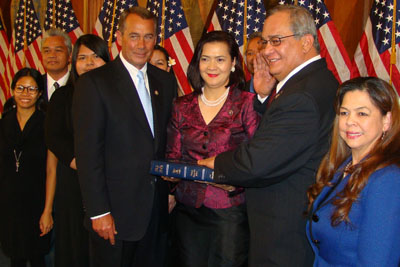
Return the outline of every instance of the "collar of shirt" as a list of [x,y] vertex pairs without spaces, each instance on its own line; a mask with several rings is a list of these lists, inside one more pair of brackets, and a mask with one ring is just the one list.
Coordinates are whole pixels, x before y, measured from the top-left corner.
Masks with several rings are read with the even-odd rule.
[[58,83],[60,87],[65,85],[66,84],[69,77],[70,71],[67,71],[67,72],[63,77],[58,80],[57,81],[52,78],[47,72],[46,76],[47,80],[47,85],[48,99],[50,99],[55,90],[54,85],[55,81],[56,82]]
[[[316,56],[308,60],[300,65],[294,69],[281,81],[277,84],[276,90],[276,94],[278,94],[281,89],[289,79],[297,73],[302,69],[311,63],[320,59],[321,59],[321,56],[319,55]],[[257,96],[258,100],[262,103],[267,99],[268,99],[268,96],[264,98],[261,98],[258,94]]]
[[322,56],[318,55],[308,60],[297,67],[290,72],[283,80],[278,83],[276,89],[276,93],[278,94],[281,89],[289,79],[305,67],[313,62],[318,60],[322,58],[320,57]]
[[[122,53],[119,54],[119,55],[123,64],[128,71],[130,75],[132,80],[134,83],[136,88],[138,88],[138,80],[137,76],[139,69],[138,69],[134,66],[131,64],[124,58]],[[146,88],[150,95],[148,78],[147,75],[147,62],[140,71],[142,71],[144,75],[145,85],[146,83]]]

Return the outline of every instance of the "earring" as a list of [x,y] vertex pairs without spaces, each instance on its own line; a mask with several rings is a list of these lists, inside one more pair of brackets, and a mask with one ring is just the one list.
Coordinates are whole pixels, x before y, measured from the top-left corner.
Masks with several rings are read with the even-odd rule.
[[231,69],[231,72],[235,72],[235,67],[234,65]]
[[381,139],[382,140],[383,140],[386,134],[385,130],[382,134]]

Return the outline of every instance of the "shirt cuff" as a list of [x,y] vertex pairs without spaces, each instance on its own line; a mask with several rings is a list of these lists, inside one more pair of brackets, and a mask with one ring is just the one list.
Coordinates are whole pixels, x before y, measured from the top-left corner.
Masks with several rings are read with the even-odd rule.
[[99,215],[91,217],[89,218],[92,220],[100,218],[105,216],[111,213],[109,212]]

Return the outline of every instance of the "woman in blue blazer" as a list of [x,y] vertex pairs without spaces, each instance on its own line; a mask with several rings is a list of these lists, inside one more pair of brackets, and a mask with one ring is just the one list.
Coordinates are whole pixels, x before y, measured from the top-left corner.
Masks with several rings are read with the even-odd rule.
[[306,230],[307,236],[315,254],[314,266],[399,266],[400,258],[400,110],[397,93],[391,86],[378,78],[367,77],[354,79],[344,83],[339,87],[335,104],[336,114],[330,149],[321,164],[317,176],[316,183],[309,188],[308,197],[310,202],[309,211],[309,219]]

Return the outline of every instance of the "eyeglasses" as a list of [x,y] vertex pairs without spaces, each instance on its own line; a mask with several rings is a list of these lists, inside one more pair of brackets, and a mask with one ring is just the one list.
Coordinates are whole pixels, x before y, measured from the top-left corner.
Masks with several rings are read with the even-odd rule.
[[38,87],[31,86],[27,86],[19,85],[15,87],[14,91],[19,94],[22,94],[25,90],[26,88],[27,93],[31,95],[36,95],[38,92]]
[[275,36],[270,38],[269,40],[261,39],[258,43],[261,47],[263,49],[267,46],[268,42],[269,42],[271,46],[275,46],[275,47],[280,45],[283,38],[284,39],[290,37],[296,36],[296,34],[293,34],[291,35],[280,37]]

